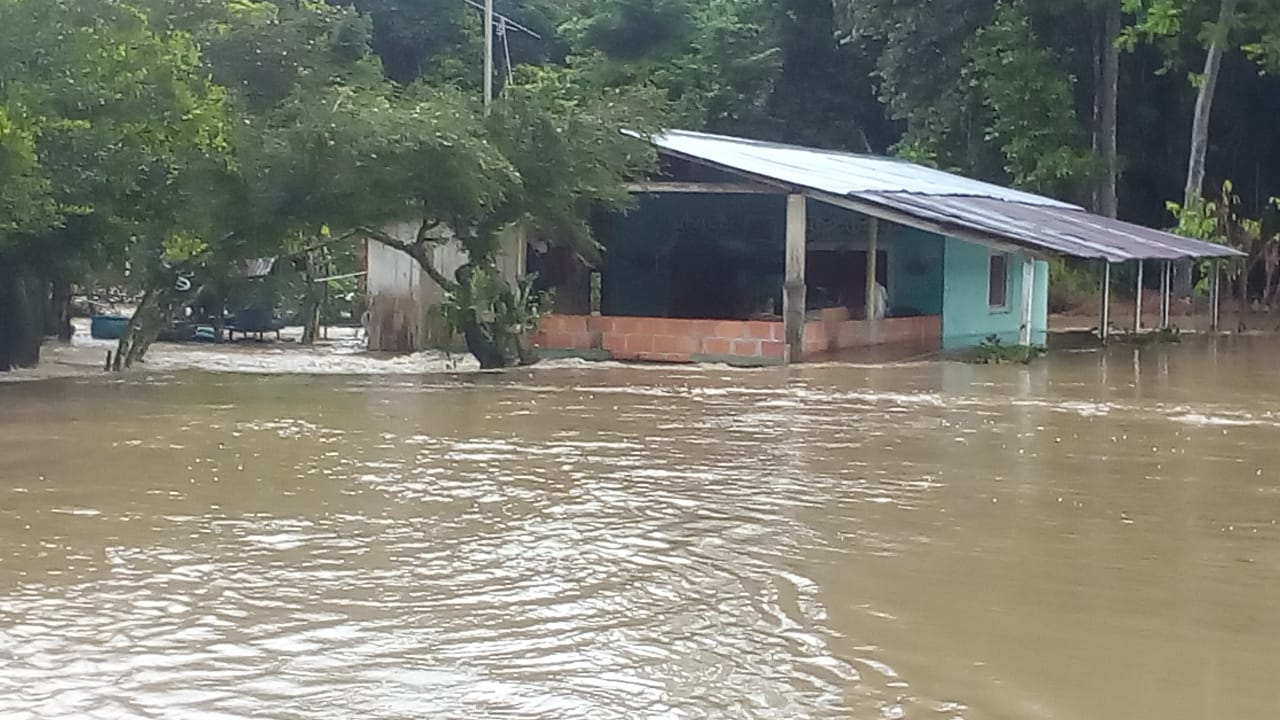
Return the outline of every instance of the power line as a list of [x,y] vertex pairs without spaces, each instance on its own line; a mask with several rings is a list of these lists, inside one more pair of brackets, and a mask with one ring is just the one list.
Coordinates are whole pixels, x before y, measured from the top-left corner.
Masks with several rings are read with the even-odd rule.
[[[503,26],[517,30],[526,34],[536,39],[542,39],[541,35],[534,31],[516,22],[509,17],[498,13],[494,13],[494,25],[500,29]],[[482,12],[486,11],[486,6],[475,0],[463,0],[466,4]]]

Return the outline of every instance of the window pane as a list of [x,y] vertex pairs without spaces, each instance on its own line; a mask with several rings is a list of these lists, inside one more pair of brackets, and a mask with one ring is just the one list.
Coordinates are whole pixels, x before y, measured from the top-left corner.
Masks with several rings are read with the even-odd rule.
[[1008,285],[1007,274],[1007,253],[992,253],[990,257],[989,288],[989,305],[994,308],[1003,308],[1007,306],[1007,289]]

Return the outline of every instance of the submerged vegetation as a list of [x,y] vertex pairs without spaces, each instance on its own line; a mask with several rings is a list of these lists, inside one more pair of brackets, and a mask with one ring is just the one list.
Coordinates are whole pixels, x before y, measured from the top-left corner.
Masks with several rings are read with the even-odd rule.
[[1124,332],[1113,335],[1108,339],[1112,342],[1143,346],[1148,345],[1171,344],[1179,344],[1182,339],[1182,332],[1176,327],[1160,328],[1148,331]]
[[[487,110],[481,100],[484,29],[475,7],[456,0],[0,0],[0,370],[37,363],[44,335],[66,336],[71,291],[94,277],[112,277],[144,304],[116,354],[122,366],[138,361],[171,317],[200,302],[219,308],[248,259],[286,257],[302,282],[298,312],[314,340],[323,277],[355,271],[354,244],[369,239],[405,250],[454,300],[451,318],[485,365],[528,362],[527,333],[535,301],[494,272],[502,232],[519,223],[539,246],[563,248],[591,267],[605,252],[591,232],[593,213],[627,208],[626,182],[656,169],[652,149],[618,131],[677,126],[863,152],[889,153],[1084,204],[1097,211],[1237,245],[1251,256],[1232,271],[1234,296],[1269,306],[1280,287],[1280,255],[1267,200],[1280,184],[1280,143],[1269,121],[1280,107],[1280,5],[1242,0],[950,0],[924,4],[892,0],[499,0],[497,10],[522,27],[497,34],[496,98]],[[1088,268],[1062,265],[1054,270],[1055,303],[1073,305],[1096,281]],[[458,240],[469,258],[465,273],[450,278],[430,263],[437,243]],[[408,221],[419,227],[413,239],[391,237],[383,228]],[[1250,179],[1246,187],[1203,195],[1230,177]]]
[[972,361],[976,364],[990,365],[1001,364],[1028,364],[1044,355],[1046,351],[1045,347],[1035,346],[1013,345],[1006,344],[996,335],[989,335],[973,350]]

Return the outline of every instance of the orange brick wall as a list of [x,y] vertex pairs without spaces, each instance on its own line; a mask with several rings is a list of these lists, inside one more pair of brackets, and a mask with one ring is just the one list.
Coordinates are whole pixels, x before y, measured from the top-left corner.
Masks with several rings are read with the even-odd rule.
[[925,316],[901,318],[884,318],[873,323],[863,320],[851,320],[845,307],[822,310],[819,319],[807,322],[804,330],[803,351],[806,359],[845,349],[878,345],[890,345],[907,344],[923,346],[941,345],[941,316]]
[[[619,317],[552,314],[544,317],[532,340],[538,348],[568,351],[604,351],[611,359],[682,363],[711,360],[744,360],[770,364],[782,363],[786,350],[782,322],[699,320],[638,317]],[[941,343],[941,316],[886,318],[876,322],[873,335],[871,322],[850,319],[844,307],[821,311],[820,318],[807,323],[804,330],[804,357],[808,359],[845,349],[878,345],[908,344],[928,346]]]
[[753,360],[766,364],[781,363],[785,355],[782,322],[703,320],[657,318],[566,315],[553,314],[544,317],[533,339],[536,347],[559,350],[604,350],[612,359],[666,362],[692,362],[701,360],[732,359]]

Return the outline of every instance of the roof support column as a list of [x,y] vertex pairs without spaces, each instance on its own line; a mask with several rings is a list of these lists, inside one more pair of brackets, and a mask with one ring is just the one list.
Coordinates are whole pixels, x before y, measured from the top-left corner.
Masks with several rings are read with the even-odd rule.
[[1217,257],[1211,260],[1210,316],[1210,330],[1216,333],[1220,328],[1220,296],[1221,282],[1220,261]]
[[868,235],[868,248],[866,258],[865,301],[865,316],[868,323],[870,344],[875,344],[878,339],[877,304],[878,306],[877,277],[879,220],[869,216],[867,229]]
[[783,290],[783,309],[784,335],[788,347],[785,358],[787,362],[799,362],[803,357],[803,348],[806,296],[805,274],[807,213],[805,196],[801,194],[791,194],[787,198],[786,221],[785,276]]
[[1170,328],[1171,301],[1171,281],[1172,265],[1170,261],[1162,261],[1161,286],[1160,319],[1160,329],[1165,330]]
[[1023,266],[1021,292],[1019,344],[1025,347],[1030,347],[1032,343],[1032,322],[1033,314],[1032,310],[1034,281],[1034,263],[1031,257],[1023,257]]
[[1102,260],[1103,268],[1101,290],[1101,316],[1099,330],[1099,338],[1104,344],[1108,341],[1110,322],[1111,270],[1111,265],[1110,260]]
[[1144,263],[1142,259],[1136,260],[1137,266],[1136,291],[1135,298],[1135,314],[1134,333],[1140,332],[1142,328],[1143,298],[1144,272]]

